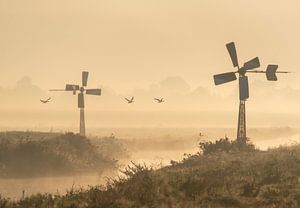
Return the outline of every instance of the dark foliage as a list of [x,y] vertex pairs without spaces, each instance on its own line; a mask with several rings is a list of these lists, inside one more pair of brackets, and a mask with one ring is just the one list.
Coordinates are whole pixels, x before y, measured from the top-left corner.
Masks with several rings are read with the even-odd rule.
[[209,142],[203,141],[199,143],[199,146],[201,153],[205,154],[209,154],[219,152],[230,152],[249,151],[253,151],[255,150],[255,146],[249,142],[249,139],[245,140],[247,141],[236,140],[232,141],[230,140],[226,137],[227,138],[222,138],[213,142]]
[[[43,135],[43,137],[33,136],[24,132],[22,138],[22,134],[16,132],[5,135],[0,135],[0,177],[28,177],[43,176],[64,175],[85,172],[95,171],[100,172],[106,169],[111,169],[116,167],[116,160],[112,157],[108,157],[107,152],[101,149],[101,139],[98,139],[100,146],[96,146],[88,139],[72,133]],[[110,145],[112,155],[113,153],[113,146],[118,150],[117,141]]]

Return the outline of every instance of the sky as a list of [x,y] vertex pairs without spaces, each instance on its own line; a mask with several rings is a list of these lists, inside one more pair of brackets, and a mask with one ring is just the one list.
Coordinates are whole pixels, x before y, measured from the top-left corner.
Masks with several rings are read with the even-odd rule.
[[[36,103],[32,104],[30,100],[48,96],[47,90],[53,88],[64,88],[65,83],[80,83],[82,70],[90,71],[89,84],[90,88],[101,87],[108,90],[104,92],[110,99],[104,96],[99,100],[90,97],[89,105],[91,110],[129,111],[128,106],[123,105],[123,96],[140,95],[142,102],[135,107],[137,111],[172,110],[182,114],[187,111],[201,111],[217,109],[221,111],[235,111],[237,104],[237,82],[215,87],[212,78],[213,74],[234,70],[225,47],[226,43],[235,41],[240,63],[244,62],[259,55],[263,71],[268,64],[279,64],[279,69],[292,71],[294,73],[279,76],[279,81],[275,83],[267,82],[263,74],[250,74],[250,88],[249,111],[258,113],[263,112],[276,102],[270,113],[289,113],[298,112],[297,105],[300,86],[298,69],[300,65],[300,26],[299,1],[293,0],[281,1],[277,0],[253,1],[235,0],[116,0],[29,0],[25,1],[9,0],[0,0],[0,96],[7,97],[0,107],[0,111],[8,111],[14,109],[21,111],[32,110],[38,115],[45,108]],[[58,93],[57,95],[49,94],[57,100],[48,110],[65,110],[74,97]],[[169,97],[174,103],[158,108],[145,101],[157,95]],[[233,118],[229,125],[235,126],[236,114]],[[166,116],[166,123],[172,118]],[[26,85],[29,90],[22,90]],[[74,111],[77,111],[74,100]],[[186,99],[178,99],[182,95]],[[277,124],[284,125],[284,121]],[[17,101],[22,100],[22,105]]]

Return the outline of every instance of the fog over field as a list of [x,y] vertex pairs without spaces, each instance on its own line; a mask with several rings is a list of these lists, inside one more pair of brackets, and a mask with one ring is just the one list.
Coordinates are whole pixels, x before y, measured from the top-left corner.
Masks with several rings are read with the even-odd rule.
[[[248,1],[230,0],[52,0],[0,0],[0,208],[42,207],[223,207],[273,207],[281,203],[282,207],[300,207],[299,163],[300,159],[300,75],[297,71],[300,67],[300,25],[299,0],[254,0]],[[243,79],[247,71],[250,95],[246,102],[246,113],[247,139],[242,130],[237,140],[237,130],[239,103],[239,81],[234,79],[235,73]],[[268,81],[265,73],[250,73],[246,70],[266,70],[269,64],[279,66],[278,70],[292,72],[287,74],[277,73],[278,81]],[[232,71],[229,78],[225,75],[218,76],[221,81],[233,81],[216,87],[213,76]],[[227,51],[229,42],[231,47],[235,45],[239,64],[235,61],[233,48]],[[64,91],[67,83],[70,91]],[[246,64],[251,59],[257,61]],[[244,114],[240,114],[242,122]]]
[[[21,198],[24,190],[26,196],[36,193],[42,192],[57,193],[63,194],[72,188],[86,188],[92,185],[106,184],[109,178],[116,178],[126,166],[131,164],[131,161],[137,164],[145,164],[156,169],[161,167],[170,165],[170,161],[179,161],[186,157],[185,154],[196,154],[199,150],[198,146],[200,141],[214,141],[215,139],[227,137],[234,139],[236,136],[236,130],[233,128],[88,128],[89,135],[94,136],[93,140],[97,139],[95,136],[100,137],[111,137],[112,135],[122,143],[126,149],[128,156],[123,156],[117,157],[118,161],[118,168],[115,170],[109,170],[102,172],[95,171],[88,173],[73,174],[65,176],[48,176],[30,177],[4,178],[0,179],[0,185],[2,188],[1,194],[6,197]],[[259,148],[263,150],[273,147],[277,147],[283,145],[291,145],[300,143],[300,129],[285,127],[279,128],[249,128],[248,133],[252,142]],[[44,138],[44,136],[34,138],[37,142],[40,138]],[[204,136],[199,136],[200,131]],[[27,134],[32,135],[28,130]],[[23,135],[26,137],[26,131]]]
[[[223,88],[218,87],[219,94],[200,85],[196,88],[190,87],[189,83],[182,78],[178,76],[176,77],[168,77],[149,86],[139,89],[134,89],[126,93],[118,93],[110,87],[103,87],[101,97],[86,96],[86,109],[87,127],[91,128],[110,127],[167,127],[185,128],[226,127],[235,128],[236,124],[238,104],[238,89],[233,84],[233,88],[229,94],[220,95]],[[11,87],[4,87],[0,88],[0,95],[5,98],[2,102],[0,111],[3,119],[0,122],[0,126],[2,130],[8,129],[49,130],[63,130],[74,129],[78,124],[79,113],[77,107],[77,98],[70,93],[66,92],[54,92],[50,93],[36,85],[29,77],[24,77]],[[286,126],[298,128],[300,121],[300,112],[297,105],[300,101],[300,91],[287,87],[282,88],[271,82],[252,81],[250,90],[251,96],[246,105],[248,127],[284,127]],[[52,101],[44,106],[40,103],[39,99],[48,97],[52,97]],[[154,102],[153,97],[164,97],[166,102],[161,105]],[[129,106],[123,98],[135,96],[135,103]],[[64,83],[57,87],[64,88]]]
[[[87,107],[86,112],[87,134],[91,136],[105,137],[113,135],[125,143],[130,157],[126,158],[119,158],[119,171],[132,161],[158,168],[162,166],[169,165],[171,160],[181,160],[185,154],[195,154],[198,150],[198,143],[202,140],[210,141],[227,136],[232,139],[236,138],[236,127],[238,103],[237,98],[238,89],[234,86],[230,93],[222,95],[202,86],[193,89],[180,75],[175,77],[168,77],[145,88],[134,89],[126,93],[118,93],[110,87],[102,87],[103,93],[101,98],[87,97],[86,102]],[[78,132],[79,113],[77,107],[77,97],[67,92],[59,93],[50,93],[36,85],[30,77],[24,77],[11,87],[1,87],[0,96],[7,98],[2,102],[1,112],[0,131],[7,131],[17,130],[22,131],[67,132],[66,131]],[[252,81],[251,86],[251,95],[246,107],[247,115],[248,135],[253,143],[261,149],[283,145],[298,143],[300,139],[298,108],[296,108],[300,95],[300,91],[285,87],[279,87],[273,83],[266,83],[262,81]],[[0,179],[0,185],[4,188],[2,192],[4,196],[20,198],[24,189],[27,195],[40,192],[63,193],[71,187],[86,187],[93,185],[105,184],[108,177],[115,177],[121,172],[115,171],[108,171],[100,174],[96,172],[87,174],[77,174],[70,176],[43,177],[11,179]],[[128,105],[123,98],[135,95],[136,102],[132,105]],[[38,99],[52,96],[52,102],[43,106]],[[153,101],[153,97],[163,97],[167,100],[162,106]],[[199,137],[200,132],[205,136]]]

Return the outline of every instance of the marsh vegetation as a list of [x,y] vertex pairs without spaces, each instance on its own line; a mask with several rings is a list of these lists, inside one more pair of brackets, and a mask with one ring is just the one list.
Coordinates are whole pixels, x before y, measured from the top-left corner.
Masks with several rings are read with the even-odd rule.
[[16,207],[106,207],[300,207],[300,185],[299,181],[300,171],[300,145],[284,146],[264,151],[260,150],[250,143],[242,145],[227,138],[223,138],[212,142],[203,142],[199,143],[197,154],[188,154],[180,161],[171,161],[171,165],[160,168],[156,168],[143,164],[132,163],[121,170],[123,175],[118,178],[111,179],[104,185],[92,186],[88,188],[70,188],[66,194],[37,194],[26,196],[18,200],[12,200],[1,197],[0,206],[5,208]]

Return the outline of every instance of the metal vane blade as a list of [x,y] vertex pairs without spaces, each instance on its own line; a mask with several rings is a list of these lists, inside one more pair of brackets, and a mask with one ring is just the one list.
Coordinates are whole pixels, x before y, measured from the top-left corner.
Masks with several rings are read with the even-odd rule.
[[84,94],[83,93],[79,93],[78,96],[78,108],[84,108],[85,107],[84,102]]
[[249,98],[249,92],[248,77],[246,76],[242,76],[240,77],[239,78],[239,94],[240,100],[245,100]]
[[227,44],[226,45],[227,49],[229,53],[234,67],[239,67],[237,56],[236,48],[234,42],[232,42]]
[[101,95],[101,89],[86,89],[86,94],[91,95]]
[[276,70],[277,72],[278,66],[279,65],[268,65],[267,67],[266,74],[267,80],[272,81],[277,81]]
[[74,91],[79,90],[79,85],[70,84],[66,84],[65,91]]
[[214,75],[214,81],[215,85],[218,85],[233,81],[237,79],[236,74],[233,72],[227,72],[229,73],[225,73]]
[[88,76],[89,72],[85,71],[83,71],[82,74],[82,86],[87,86]]
[[256,57],[254,58],[249,61],[245,63],[244,62],[243,70],[249,70],[254,69],[260,67],[260,62],[258,57]]

